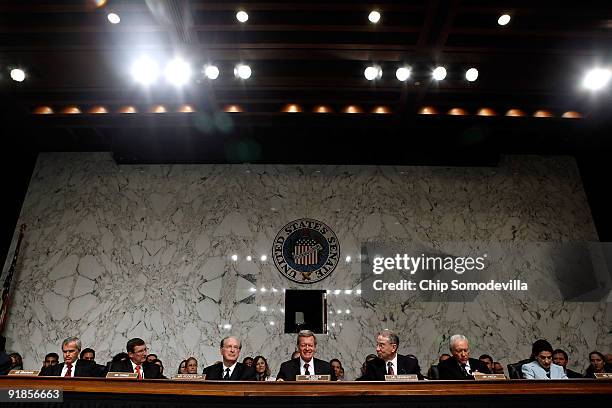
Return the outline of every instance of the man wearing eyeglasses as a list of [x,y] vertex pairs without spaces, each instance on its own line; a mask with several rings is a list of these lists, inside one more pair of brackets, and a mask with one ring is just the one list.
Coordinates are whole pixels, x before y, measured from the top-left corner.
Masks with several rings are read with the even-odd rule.
[[241,348],[241,341],[232,336],[223,338],[220,344],[220,352],[222,356],[222,361],[213,365],[206,367],[203,372],[206,376],[206,380],[244,381],[256,380],[256,376],[255,369],[237,361],[239,360]]
[[139,338],[133,338],[127,342],[127,347],[126,347],[129,359],[112,363],[109,372],[127,372],[136,373],[139,379],[161,379],[165,378],[160,372],[160,367],[155,364],[147,362],[146,359],[148,353],[148,349],[144,341]]

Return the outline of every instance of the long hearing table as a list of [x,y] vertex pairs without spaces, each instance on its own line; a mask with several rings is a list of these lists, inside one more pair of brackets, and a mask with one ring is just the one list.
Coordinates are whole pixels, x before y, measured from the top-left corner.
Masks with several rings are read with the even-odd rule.
[[[521,407],[556,408],[564,407],[609,406],[612,402],[612,380],[546,380],[463,381],[375,382],[245,382],[158,380],[135,380],[84,378],[63,379],[56,377],[0,377],[1,406],[36,407],[50,406],[81,407],[168,407],[179,406],[183,408],[201,406],[216,408],[265,407],[317,408],[322,407],[422,407],[508,407],[517,408]],[[6,403],[8,390],[18,390],[62,389],[64,403],[50,402],[24,402]]]

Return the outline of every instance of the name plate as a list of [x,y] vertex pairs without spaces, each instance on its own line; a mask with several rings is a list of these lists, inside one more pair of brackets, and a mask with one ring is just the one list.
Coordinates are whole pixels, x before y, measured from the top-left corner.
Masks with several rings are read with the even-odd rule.
[[38,376],[40,372],[40,370],[9,370],[11,371],[7,374],[10,376],[20,376],[27,377]]
[[138,375],[136,373],[122,372],[108,372],[106,376],[106,378],[122,379],[138,379]]
[[202,381],[206,379],[206,375],[204,374],[177,374],[171,378],[173,379],[171,380],[181,380],[198,381]]
[[385,375],[385,381],[398,381],[402,382],[413,381],[418,381],[418,376],[415,374],[404,374],[402,375]]
[[595,378],[598,379],[612,379],[612,373],[594,373]]
[[296,381],[331,381],[331,376],[329,375],[297,375],[296,377]]
[[505,380],[507,379],[505,375],[503,374],[488,374],[476,372],[474,372],[473,375],[475,380]]

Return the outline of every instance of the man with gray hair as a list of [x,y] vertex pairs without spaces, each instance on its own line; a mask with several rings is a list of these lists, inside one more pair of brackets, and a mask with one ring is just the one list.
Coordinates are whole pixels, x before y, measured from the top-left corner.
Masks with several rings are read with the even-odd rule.
[[256,380],[256,373],[254,367],[249,367],[242,363],[238,362],[241,349],[241,344],[240,340],[233,336],[229,336],[222,339],[220,345],[220,352],[222,356],[222,361],[205,368],[203,372],[206,376],[206,380],[247,381]]
[[309,330],[302,330],[298,333],[297,342],[299,356],[291,360],[282,363],[277,377],[277,381],[295,381],[297,375],[330,375],[331,380],[335,382],[336,378],[334,371],[328,362],[314,358],[317,343],[315,334]]
[[62,350],[64,362],[59,364],[54,365],[43,368],[39,374],[41,376],[80,377],[100,377],[105,375],[103,367],[98,365],[91,361],[79,359],[79,354],[81,350],[81,341],[76,337],[69,337],[62,342]]
[[460,334],[456,334],[450,337],[449,346],[452,357],[438,364],[438,368],[441,380],[473,380],[475,372],[490,374],[490,371],[484,363],[477,359],[469,358],[469,343],[466,337]]
[[370,381],[385,381],[385,375],[395,375],[416,374],[419,379],[423,379],[418,362],[417,358],[411,355],[402,355],[397,353],[399,345],[399,337],[392,331],[387,329],[378,333],[376,343],[377,341],[376,352],[378,357],[366,362],[365,374],[357,380]]

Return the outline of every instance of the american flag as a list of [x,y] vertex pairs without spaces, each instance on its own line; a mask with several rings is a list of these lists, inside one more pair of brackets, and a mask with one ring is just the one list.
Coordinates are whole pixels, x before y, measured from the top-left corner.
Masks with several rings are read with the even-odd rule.
[[296,242],[294,249],[293,256],[296,264],[301,265],[313,265],[318,263],[318,253],[322,246],[312,239],[308,238],[304,239],[301,239]]
[[19,254],[20,247],[24,236],[26,225],[22,223],[20,230],[20,232],[11,264],[4,282],[2,294],[2,304],[0,307],[0,334],[3,333],[5,325],[7,320],[10,301],[10,294],[11,284],[17,262]]

